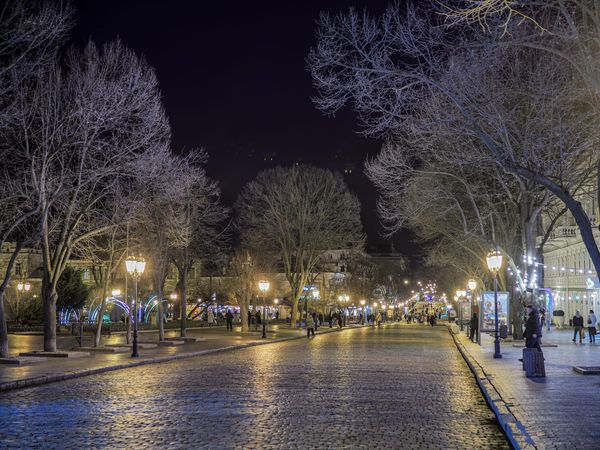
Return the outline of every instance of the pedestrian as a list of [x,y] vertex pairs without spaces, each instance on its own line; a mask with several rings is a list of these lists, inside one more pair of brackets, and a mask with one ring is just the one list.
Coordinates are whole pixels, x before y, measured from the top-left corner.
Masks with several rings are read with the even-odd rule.
[[226,315],[225,314],[227,329],[229,331],[233,331],[233,315],[229,309],[228,308]]
[[526,348],[536,348],[541,351],[539,340],[539,331],[540,325],[538,311],[531,305],[527,305],[526,310],[526,314],[527,318],[525,324],[525,330],[523,336],[526,341]]
[[306,323],[307,335],[308,339],[312,334],[313,338],[315,335],[315,323],[313,317],[309,314],[306,319]]
[[435,314],[431,314],[429,318],[429,323],[432,327],[435,326],[436,322],[436,318]]
[[318,330],[318,316],[316,312],[314,312],[311,314],[314,322],[314,326],[315,330]]
[[595,343],[596,330],[596,326],[597,320],[593,310],[590,310],[589,313],[587,322],[588,326],[589,340],[590,343]]
[[380,312],[377,312],[375,319],[375,321],[378,327],[382,327],[381,326],[382,317]]
[[343,321],[342,316],[339,312],[337,315],[337,320],[338,326],[340,329],[343,328]]
[[583,318],[581,315],[579,310],[577,310],[575,315],[572,320],[572,324],[574,329],[573,340],[571,341],[576,342],[576,338],[578,334],[579,336],[579,343],[582,343],[582,339],[584,336],[583,322]]
[[213,324],[215,320],[214,317],[214,313],[209,309],[207,313],[207,319],[208,325],[210,328]]
[[324,316],[322,312],[321,311],[318,315],[319,326],[322,326],[324,322]]
[[255,314],[255,329],[258,329],[258,327],[261,323],[261,314],[259,310],[257,310]]
[[473,313],[473,316],[470,321],[470,339],[473,343],[474,342],[474,338],[477,334],[478,330],[478,317],[477,313]]
[[327,320],[329,324],[329,328],[332,328],[333,324],[333,316],[331,312],[332,311],[330,311],[327,317]]

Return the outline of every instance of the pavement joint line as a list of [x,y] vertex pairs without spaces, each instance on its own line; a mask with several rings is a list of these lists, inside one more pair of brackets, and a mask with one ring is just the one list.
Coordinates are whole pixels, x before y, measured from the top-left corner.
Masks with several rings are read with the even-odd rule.
[[447,325],[448,330],[459,352],[467,364],[474,376],[478,385],[491,409],[494,413],[501,427],[504,431],[511,445],[517,450],[525,450],[538,449],[535,441],[524,425],[516,416],[512,410],[510,402],[504,400],[499,392],[494,385],[492,379],[477,360],[470,353],[458,339],[451,326]]
[[[146,359],[134,360],[124,363],[89,369],[83,369],[74,371],[43,375],[0,383],[0,392],[6,392],[19,389],[32,387],[92,375],[145,365],[154,364],[202,356],[209,354],[243,349],[251,347],[259,346],[301,339],[308,339],[304,333],[300,335],[273,339],[264,342],[260,341],[202,350],[187,352],[183,352],[178,354],[152,357]],[[331,333],[368,327],[370,325],[360,325],[353,327],[327,329],[315,335],[314,337]]]

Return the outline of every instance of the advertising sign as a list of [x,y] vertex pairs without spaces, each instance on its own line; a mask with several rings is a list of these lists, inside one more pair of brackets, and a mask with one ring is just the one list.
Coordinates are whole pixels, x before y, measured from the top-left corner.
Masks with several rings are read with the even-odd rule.
[[[493,332],[495,328],[494,294],[494,292],[483,292],[483,297],[481,312],[482,310],[482,325],[481,332]],[[499,326],[504,325],[508,325],[508,292],[498,292],[498,310]]]
[[471,306],[470,302],[461,302],[461,319],[463,324],[468,324],[470,320],[472,315],[471,310]]

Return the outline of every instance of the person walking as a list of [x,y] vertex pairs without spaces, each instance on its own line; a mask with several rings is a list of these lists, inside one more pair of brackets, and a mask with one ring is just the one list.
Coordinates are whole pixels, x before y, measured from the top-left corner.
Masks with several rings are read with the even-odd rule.
[[382,317],[380,312],[377,312],[375,319],[375,321],[378,327],[382,327],[381,326]]
[[314,338],[315,334],[315,322],[311,314],[308,314],[306,320],[307,338],[308,338],[312,335]]
[[597,320],[593,310],[590,310],[589,313],[587,323],[588,326],[589,340],[590,343],[595,343],[596,330],[596,326]]
[[329,328],[332,328],[333,324],[333,316],[331,312],[332,311],[330,311],[327,316],[327,320],[329,324]]
[[436,322],[436,318],[435,314],[431,314],[429,318],[429,324],[433,327],[435,326]]
[[312,315],[313,320],[314,324],[314,329],[317,330],[318,330],[318,324],[319,326],[318,320],[318,316],[316,312],[313,312]]
[[579,343],[582,343],[583,333],[583,318],[581,315],[579,310],[577,310],[575,315],[572,320],[572,324],[574,329],[573,340],[571,341],[576,342],[577,335],[579,335]]
[[225,314],[227,329],[227,331],[233,331],[233,315],[229,309],[228,308],[226,315]]
[[470,320],[470,336],[469,336],[471,341],[474,342],[474,337],[478,336],[477,335],[478,329],[478,322],[479,322],[477,313],[473,313],[473,315],[471,319]]
[[338,326],[340,329],[343,328],[343,321],[341,313],[337,313],[337,320]]
[[209,309],[207,313],[207,319],[208,325],[210,328],[213,324],[215,320],[213,311]]
[[255,330],[257,330],[259,326],[260,324],[261,326],[261,315],[260,310],[257,309],[256,313],[255,314]]

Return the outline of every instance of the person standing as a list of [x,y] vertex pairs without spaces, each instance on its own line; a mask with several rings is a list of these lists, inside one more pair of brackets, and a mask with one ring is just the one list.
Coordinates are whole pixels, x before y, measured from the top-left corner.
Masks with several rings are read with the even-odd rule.
[[337,320],[338,326],[340,329],[343,328],[343,321],[341,313],[338,312],[337,315]]
[[227,329],[229,331],[233,331],[233,315],[229,309],[228,308],[226,315],[225,314]]
[[332,328],[333,324],[333,316],[331,312],[332,311],[330,311],[327,316],[327,320],[329,324],[329,328]]
[[478,329],[478,317],[477,313],[473,313],[473,315],[471,319],[469,324],[470,326],[470,336],[469,336],[471,341],[474,342],[474,337],[478,336],[477,335]]
[[314,338],[315,334],[315,323],[313,318],[311,314],[308,314],[306,320],[307,338],[308,338],[312,335]]
[[597,320],[593,310],[590,310],[589,313],[587,323],[588,326],[589,340],[590,343],[595,343],[596,330],[596,326]]
[[579,310],[577,310],[575,315],[572,320],[572,324],[574,329],[573,342],[576,342],[576,338],[578,334],[579,336],[579,343],[582,343],[583,327],[583,318],[581,315]]

